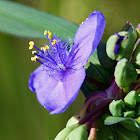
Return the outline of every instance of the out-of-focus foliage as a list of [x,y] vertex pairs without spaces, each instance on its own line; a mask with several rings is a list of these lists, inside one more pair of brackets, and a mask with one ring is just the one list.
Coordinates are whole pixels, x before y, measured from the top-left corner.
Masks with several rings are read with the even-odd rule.
[[[29,39],[20,38],[9,35],[2,33],[0,33],[0,83],[0,109],[1,113],[0,118],[0,140],[23,140],[27,139],[42,140],[50,140],[54,139],[57,134],[65,125],[67,121],[70,117],[78,112],[84,103],[84,97],[81,93],[76,100],[64,114],[58,115],[50,116],[48,111],[43,108],[38,102],[33,92],[32,94],[28,88],[28,79],[31,72],[40,64],[31,62],[30,59],[31,54],[28,50],[28,45]],[[39,10],[53,14],[69,20],[79,25],[92,11],[96,10],[100,10],[104,15],[106,19],[107,23],[103,39],[106,43],[107,38],[112,34],[121,30],[121,28],[125,23],[128,19],[135,27],[140,21],[139,15],[138,8],[139,10],[140,0],[125,0],[123,1],[119,0],[115,1],[109,0],[103,1],[105,0],[87,0],[89,1],[81,0],[39,0],[41,1],[35,0],[13,0],[13,1],[26,5],[30,6]],[[34,40],[37,45],[43,44],[44,40]]]
[[[24,37],[40,38],[44,38],[45,37],[43,33],[46,28],[57,35],[63,37],[65,33],[65,37],[69,37],[74,38],[75,33],[78,28],[78,25],[58,17],[59,16],[54,16],[54,15],[39,11],[30,7],[24,6],[20,4],[14,3],[16,2],[4,1],[0,1],[0,6],[1,4],[0,11],[0,30],[1,32],[5,32],[14,35]],[[7,9],[8,6],[8,11]]]

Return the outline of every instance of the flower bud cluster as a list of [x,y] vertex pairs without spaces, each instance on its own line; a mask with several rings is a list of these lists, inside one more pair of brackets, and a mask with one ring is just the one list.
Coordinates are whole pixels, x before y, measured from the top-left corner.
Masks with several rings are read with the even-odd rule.
[[62,130],[61,130],[57,136],[56,136],[55,140],[87,140],[88,136],[87,126],[85,124],[81,125],[78,124],[78,119],[76,117],[72,117],[72,119],[71,117],[67,123],[66,127]]
[[109,38],[106,45],[106,50],[108,57],[117,62],[117,64],[115,68],[114,77],[115,75],[115,80],[118,86],[123,88],[125,92],[126,90],[126,92],[130,91],[125,89],[129,89],[132,83],[137,79],[140,69],[140,42],[139,27],[140,25],[138,25],[136,29],[128,22],[127,22],[122,31],[118,33],[116,33]]
[[138,92],[134,90],[131,91],[127,94],[123,100],[122,99],[118,100],[115,101],[115,100],[112,101],[109,106],[109,109],[111,113],[114,117],[123,117],[132,118],[136,118],[140,116],[140,96]]
[[[71,117],[67,123],[66,127],[56,136],[55,140],[95,140],[99,138],[98,135],[99,132],[102,132],[99,126],[100,123],[103,123],[103,126],[110,125],[116,134],[117,139],[120,139],[120,134],[118,134],[117,128],[123,129],[122,124],[127,130],[127,121],[125,122],[117,123],[124,120],[129,119],[134,122],[138,126],[134,128],[137,131],[140,126],[140,23],[136,29],[128,22],[120,32],[113,35],[109,38],[106,44],[100,43],[97,49],[98,53],[99,60],[102,66],[112,74],[114,75],[110,77],[110,85],[105,88],[100,83],[93,79],[88,75],[84,81],[90,82],[98,86],[102,89],[99,91],[95,91],[88,96],[86,100],[84,105],[79,113],[75,116]],[[111,114],[111,119],[107,119],[111,122],[106,123],[102,119],[106,114],[109,115]],[[138,138],[133,132],[128,133],[126,129],[126,135],[131,135],[128,137],[133,137]],[[117,122],[115,119],[121,119]],[[110,64],[106,64],[107,61]]]

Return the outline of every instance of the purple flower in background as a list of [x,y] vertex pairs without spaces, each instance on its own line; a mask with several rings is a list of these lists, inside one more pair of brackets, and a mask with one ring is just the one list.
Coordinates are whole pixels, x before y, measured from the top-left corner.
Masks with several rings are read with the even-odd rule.
[[90,14],[88,18],[81,24],[75,36],[74,40],[73,45],[70,45],[71,40],[69,39],[63,40],[55,35],[53,37],[51,32],[47,31],[44,32],[44,35],[46,35],[49,41],[49,44],[44,44],[45,46],[40,49],[36,47],[32,41],[29,43],[30,45],[29,49],[36,48],[38,51],[33,51],[34,57],[31,58],[31,60],[40,62],[41,64],[31,75],[29,81],[29,86],[30,90],[36,93],[39,103],[43,106],[50,111],[50,114],[56,114],[64,112],[75,99],[77,96],[80,88],[84,80],[85,76],[85,71],[84,67],[86,64],[90,56],[94,51],[98,45],[103,34],[105,26],[105,19],[101,12],[95,11]]

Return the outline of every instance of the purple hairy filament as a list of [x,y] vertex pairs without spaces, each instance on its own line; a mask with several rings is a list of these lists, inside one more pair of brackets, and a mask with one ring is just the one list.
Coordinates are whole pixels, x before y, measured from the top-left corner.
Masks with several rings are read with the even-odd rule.
[[32,54],[36,55],[33,57],[31,57],[31,60],[36,62],[37,61],[45,66],[46,67],[44,67],[49,75],[52,76],[55,74],[62,74],[68,69],[74,70],[72,64],[76,65],[73,61],[74,58],[77,52],[75,45],[69,45],[71,41],[71,39],[67,39],[63,41],[63,40],[55,35],[52,38],[52,33],[48,31],[46,31],[45,30],[44,35],[46,35],[49,42],[49,44],[45,43],[40,49],[38,47],[34,46],[34,42],[32,41],[29,42],[29,49],[31,49],[35,48],[36,50],[37,51],[32,51]]
[[105,100],[95,107],[94,109],[87,113],[85,117],[81,120],[80,120],[79,124],[81,124],[90,123],[90,124],[94,122],[92,121],[96,121],[96,119],[100,117],[104,112],[106,107],[109,105],[112,100],[113,99],[107,99]]
[[92,109],[96,102],[97,101],[101,99],[103,99],[107,97],[106,94],[103,93],[99,91],[97,91],[93,93],[88,96],[86,100],[84,105],[81,110],[77,115],[77,117],[81,119],[82,118],[88,113],[91,112],[87,110],[91,110],[88,108],[92,107]]
[[113,80],[110,87],[104,91],[98,91],[94,92],[88,96],[83,107],[80,112],[77,116],[78,117],[80,121],[79,120],[79,124],[86,124],[88,127],[89,128],[93,127],[93,124],[97,124],[97,121],[102,114],[108,111],[109,105],[113,100],[115,100],[123,98],[124,93],[122,89],[123,88],[118,87],[115,81],[116,80]]

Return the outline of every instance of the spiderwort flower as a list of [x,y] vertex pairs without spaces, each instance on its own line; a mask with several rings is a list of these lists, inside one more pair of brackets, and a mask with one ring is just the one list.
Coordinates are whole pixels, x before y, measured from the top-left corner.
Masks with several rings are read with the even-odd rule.
[[88,18],[81,24],[75,36],[74,40],[73,45],[70,45],[70,39],[63,40],[55,35],[53,37],[51,32],[47,31],[43,33],[48,37],[49,45],[45,44],[45,47],[42,46],[40,49],[35,46],[33,41],[29,42],[29,49],[35,48],[38,50],[31,52],[36,55],[30,59],[33,61],[37,61],[42,64],[31,74],[29,81],[29,86],[30,90],[36,93],[38,101],[40,102],[40,104],[50,111],[50,114],[56,114],[64,112],[73,101],[74,101],[78,94],[80,88],[84,80],[85,76],[85,71],[84,67],[86,64],[90,56],[94,51],[98,45],[104,31],[105,25],[105,19],[101,12],[95,11],[90,14]]

